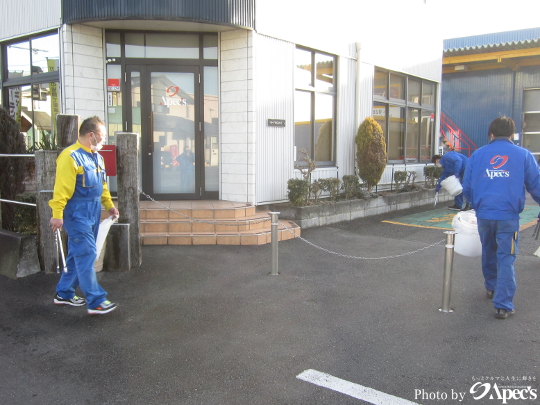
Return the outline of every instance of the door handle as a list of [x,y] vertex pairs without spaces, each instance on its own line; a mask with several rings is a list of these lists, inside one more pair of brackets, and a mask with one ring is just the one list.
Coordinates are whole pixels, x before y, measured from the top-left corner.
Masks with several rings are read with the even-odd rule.
[[154,133],[154,114],[152,110],[150,113],[149,122],[150,120],[150,136],[149,149],[150,153],[153,153],[154,152],[153,131]]

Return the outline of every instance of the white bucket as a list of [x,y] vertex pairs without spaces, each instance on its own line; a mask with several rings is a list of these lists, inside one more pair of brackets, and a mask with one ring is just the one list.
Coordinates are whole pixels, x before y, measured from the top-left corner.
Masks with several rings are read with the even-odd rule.
[[458,195],[462,192],[462,186],[457,178],[453,175],[451,175],[445,179],[440,183],[443,188],[453,197],[457,196]]
[[455,236],[454,251],[461,255],[471,257],[477,257],[482,255],[482,247],[478,231],[476,215],[473,209],[468,211],[462,211],[455,215],[452,222],[452,226],[457,233]]

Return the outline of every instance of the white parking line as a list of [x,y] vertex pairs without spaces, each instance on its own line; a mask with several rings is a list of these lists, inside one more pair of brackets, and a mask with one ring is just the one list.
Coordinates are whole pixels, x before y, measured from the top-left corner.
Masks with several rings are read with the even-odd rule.
[[302,372],[295,378],[323,387],[339,392],[357,399],[365,401],[375,405],[417,405],[419,404],[394,396],[357,384],[341,379],[325,373],[310,369]]

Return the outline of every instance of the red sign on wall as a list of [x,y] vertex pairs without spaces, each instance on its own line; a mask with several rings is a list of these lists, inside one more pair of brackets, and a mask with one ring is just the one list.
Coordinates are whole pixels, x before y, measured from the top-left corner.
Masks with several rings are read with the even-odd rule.
[[99,152],[102,157],[103,157],[107,176],[116,176],[117,172],[116,155],[116,145],[103,145],[102,149]]
[[108,80],[107,78],[107,83],[108,91],[120,91],[120,79],[114,78],[109,78]]

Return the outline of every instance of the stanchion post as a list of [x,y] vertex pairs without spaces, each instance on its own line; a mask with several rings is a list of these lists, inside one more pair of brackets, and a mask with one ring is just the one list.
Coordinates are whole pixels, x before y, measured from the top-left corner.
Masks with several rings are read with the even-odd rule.
[[278,220],[278,216],[281,212],[270,212],[269,214],[271,217],[271,235],[272,257],[272,269],[270,275],[278,275]]
[[445,264],[443,280],[443,284],[442,307],[438,310],[446,313],[453,312],[453,309],[450,308],[450,304],[452,284],[453,257],[454,253],[454,244],[456,232],[452,231],[445,231],[446,236],[445,255]]

